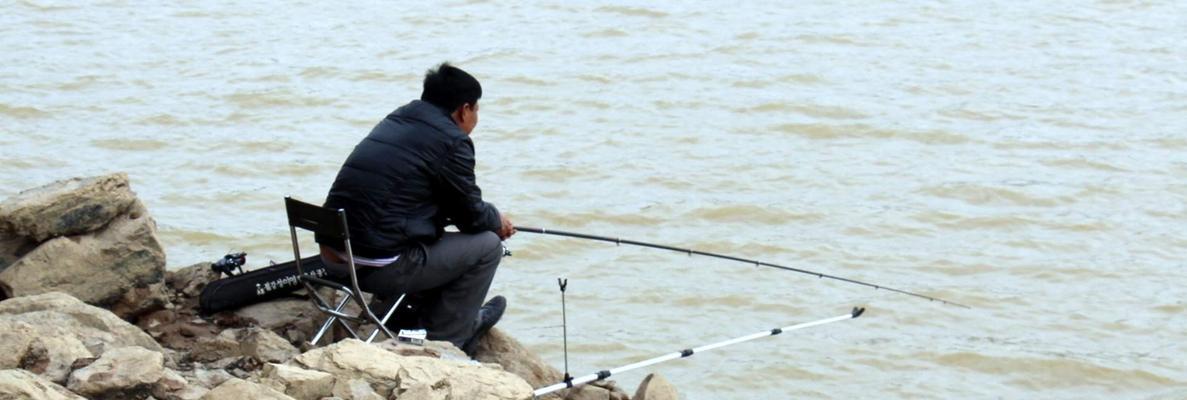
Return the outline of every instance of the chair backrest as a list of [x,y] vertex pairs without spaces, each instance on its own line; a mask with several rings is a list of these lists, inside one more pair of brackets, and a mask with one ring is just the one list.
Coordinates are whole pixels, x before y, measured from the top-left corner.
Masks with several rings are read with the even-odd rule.
[[345,241],[349,238],[345,211],[341,209],[335,210],[303,202],[289,197],[285,197],[285,202],[289,225],[311,231],[323,237]]

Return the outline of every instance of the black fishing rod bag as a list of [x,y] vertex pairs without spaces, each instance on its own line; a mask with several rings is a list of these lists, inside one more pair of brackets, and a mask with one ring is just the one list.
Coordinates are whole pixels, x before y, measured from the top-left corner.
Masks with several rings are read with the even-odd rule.
[[[208,283],[200,294],[199,307],[202,314],[207,315],[226,310],[234,309],[287,296],[304,287],[298,279],[298,272],[295,260],[231,276]],[[328,279],[328,272],[319,255],[302,259],[302,267],[307,275]]]
[[[222,311],[235,309],[292,295],[299,289],[305,288],[297,278],[298,274],[295,260],[241,273],[208,283],[201,293],[199,299],[199,307],[201,315],[209,315]],[[392,318],[386,325],[391,329],[418,328],[423,301],[430,296],[440,296],[437,291],[431,290],[421,293],[413,293],[408,295]],[[319,255],[301,259],[305,274],[333,281],[339,281],[330,275]],[[371,304],[372,309],[389,309],[390,305],[379,302]],[[246,259],[239,259],[240,265]],[[346,281],[341,284],[350,285]]]

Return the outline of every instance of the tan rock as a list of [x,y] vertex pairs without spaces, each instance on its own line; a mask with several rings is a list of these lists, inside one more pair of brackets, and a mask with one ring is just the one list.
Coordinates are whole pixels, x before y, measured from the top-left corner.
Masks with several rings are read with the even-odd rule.
[[153,384],[151,393],[153,398],[160,400],[196,400],[203,396],[208,390],[195,385],[190,385],[188,381],[177,372],[169,369],[165,369],[161,378]]
[[74,371],[70,376],[67,386],[73,392],[92,398],[117,399],[143,399],[151,396],[154,385],[164,377],[164,360],[162,354],[139,347],[123,347],[109,350],[88,366]]
[[210,263],[203,262],[172,271],[166,271],[166,282],[169,288],[180,293],[186,297],[194,298],[199,296],[201,292],[209,282],[219,279],[221,275],[210,267]]
[[0,272],[0,279],[13,289],[13,296],[25,296],[55,291],[67,292],[88,303],[103,306],[115,305],[128,291],[161,282],[164,276],[165,256],[156,235],[156,226],[139,201],[135,201],[130,212],[117,217],[101,231],[87,235],[55,238],[43,243]]
[[268,364],[263,367],[261,375],[261,383],[286,394],[298,400],[317,400],[331,395],[336,379],[330,374],[320,371],[307,370],[294,366],[279,364]]
[[77,359],[94,357],[92,353],[78,338],[71,336],[42,336],[37,333],[38,328],[25,322],[16,322],[11,326],[0,329],[0,368],[11,368],[15,367],[30,371],[58,384],[65,384],[72,369],[72,365]]
[[232,378],[206,393],[201,399],[206,400],[293,400],[293,398],[266,386],[236,378]]
[[150,313],[162,310],[169,306],[170,302],[169,295],[166,291],[164,282],[160,282],[142,287],[135,287],[127,291],[113,304],[107,307],[114,313],[122,318],[132,321],[137,321],[139,317]]
[[259,360],[264,362],[281,363],[286,362],[298,354],[300,352],[286,340],[270,330],[258,328],[250,328],[239,334],[240,353],[244,355],[254,357]]
[[388,339],[375,344],[385,350],[403,356],[416,356],[438,358],[449,360],[466,361],[471,360],[464,352],[451,342],[427,340],[421,345],[416,345],[400,342],[396,340]]
[[84,398],[72,393],[60,386],[28,371],[16,369],[0,370],[0,399],[43,400],[85,400]]
[[100,356],[109,348],[139,346],[159,353],[163,349],[147,334],[106,310],[86,304],[67,294],[54,292],[39,295],[13,298],[0,302],[0,346],[0,368],[15,368],[20,366],[23,358],[27,363],[38,355],[28,355],[40,347],[45,349],[48,362],[45,366],[45,373],[52,379],[61,379],[60,374],[78,358]]
[[240,356],[242,355],[241,346],[237,338],[237,330],[225,330],[214,336],[199,337],[195,342],[190,353],[190,358],[195,361],[206,362],[212,362],[218,360]]
[[377,347],[351,338],[331,345],[312,350],[294,358],[293,362],[305,368],[323,371],[335,375],[339,380],[364,379],[380,394],[395,392],[400,394],[419,384],[426,384],[455,398],[513,399],[520,400],[531,396],[532,387],[521,378],[500,369],[464,362],[451,361],[425,357],[403,357]]
[[[2,271],[15,262],[21,257],[36,247],[38,243],[22,237],[14,236],[8,236],[4,233],[0,231],[0,271]],[[0,300],[11,296],[11,289],[7,289],[7,295],[5,295],[4,290],[0,288],[0,296]]]
[[7,232],[39,242],[55,237],[81,234],[95,231],[107,224],[116,216],[126,213],[136,199],[135,195],[130,189],[127,174],[118,173],[104,176],[85,178],[75,178],[56,182],[40,187],[24,191],[0,203],[0,231]]
[[333,385],[332,396],[350,400],[386,400],[385,396],[380,395],[366,380],[359,378],[346,380],[339,380]]
[[679,396],[674,386],[657,373],[651,373],[641,383],[636,391],[634,400],[678,400]]
[[211,370],[199,368],[182,373],[192,385],[208,389],[214,388],[229,380],[234,378],[231,374],[224,370],[218,369]]
[[443,391],[435,391],[429,384],[423,383],[419,383],[410,387],[410,388],[399,394],[398,400],[447,400],[447,394]]

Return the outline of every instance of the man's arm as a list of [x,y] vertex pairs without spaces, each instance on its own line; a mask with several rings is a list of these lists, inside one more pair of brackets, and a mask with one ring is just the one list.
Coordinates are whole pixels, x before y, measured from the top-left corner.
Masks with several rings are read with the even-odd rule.
[[447,155],[440,165],[438,172],[439,188],[442,192],[440,198],[443,203],[445,214],[462,233],[475,233],[485,231],[492,231],[505,238],[505,232],[504,221],[510,226],[510,221],[502,217],[495,206],[482,200],[481,190],[476,183],[474,149],[472,141],[468,137],[459,141],[451,154]]

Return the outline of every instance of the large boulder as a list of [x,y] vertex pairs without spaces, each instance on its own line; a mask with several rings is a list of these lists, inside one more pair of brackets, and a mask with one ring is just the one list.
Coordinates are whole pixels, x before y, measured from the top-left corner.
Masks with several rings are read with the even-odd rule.
[[[42,243],[0,272],[0,280],[12,289],[14,296],[25,296],[55,291],[67,292],[88,303],[101,306],[115,306],[131,291],[164,281],[165,255],[156,236],[156,225],[139,201],[134,201],[128,213],[118,215],[99,232],[79,236],[57,237]],[[124,313],[133,314],[140,312],[143,307],[132,306]],[[146,301],[147,307],[159,305],[160,301]]]
[[517,375],[534,387],[541,387],[557,383],[563,379],[563,374],[550,365],[546,363],[537,355],[526,348],[515,339],[496,327],[490,329],[478,342],[475,352],[475,359],[481,362],[499,364],[507,371]]
[[[533,387],[543,387],[562,381],[564,374],[545,362],[537,355],[525,347],[515,339],[500,330],[496,327],[487,332],[479,341],[475,353],[475,359],[485,363],[497,364],[528,382]],[[614,385],[613,381],[597,381],[589,384],[552,393],[539,398],[548,399],[584,400],[591,399],[626,399],[630,396]]]
[[0,399],[45,400],[85,400],[84,398],[72,393],[60,386],[28,371],[16,369],[0,370]]
[[24,191],[0,203],[0,233],[7,233],[3,236],[18,236],[41,242],[54,237],[76,235],[95,231],[107,224],[115,217],[126,213],[136,200],[135,194],[131,191],[127,175],[122,173],[88,178],[75,178],[56,182],[37,188]]
[[399,396],[419,385],[428,385],[433,391],[446,397],[520,400],[531,397],[532,387],[520,377],[500,369],[468,362],[450,361],[427,357],[403,357],[377,346],[352,339],[348,339],[331,345],[306,352],[292,360],[295,364],[306,369],[318,370],[332,374],[341,382],[349,382],[354,379],[364,379],[381,397]]
[[108,311],[100,308],[88,305],[65,293],[52,292],[39,295],[13,298],[0,302],[0,368],[24,368],[44,375],[49,379],[63,383],[72,365],[77,359],[101,356],[109,349],[131,346],[138,346],[157,352],[164,350],[147,334]]
[[145,399],[152,395],[153,387],[165,376],[164,359],[162,354],[139,347],[124,347],[109,350],[94,362],[87,366],[74,371],[70,376],[67,386],[73,392],[95,399]]

